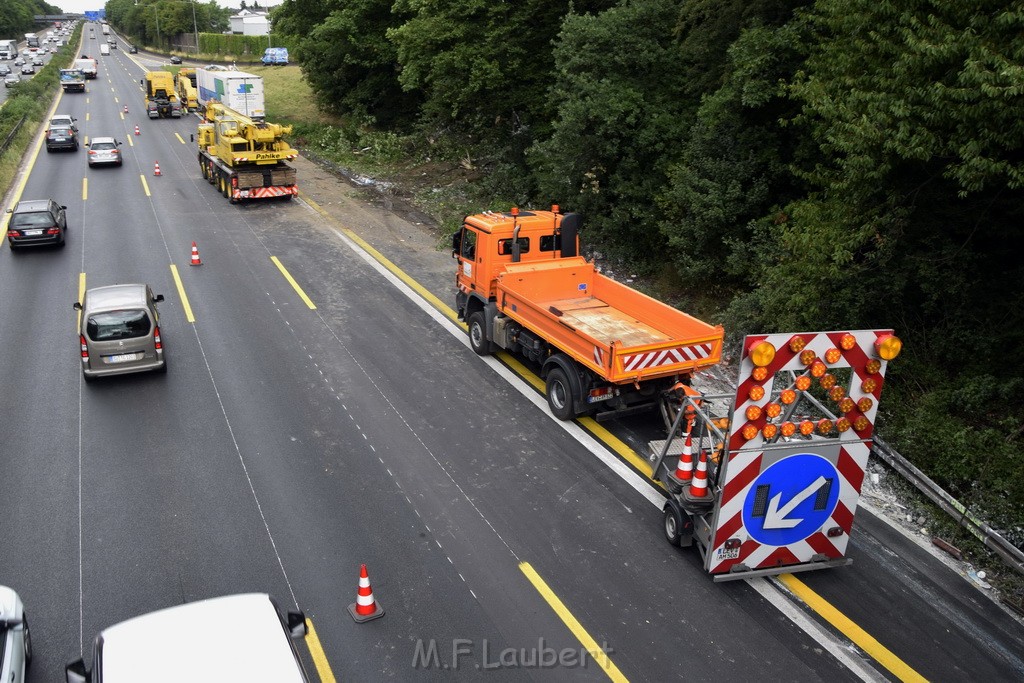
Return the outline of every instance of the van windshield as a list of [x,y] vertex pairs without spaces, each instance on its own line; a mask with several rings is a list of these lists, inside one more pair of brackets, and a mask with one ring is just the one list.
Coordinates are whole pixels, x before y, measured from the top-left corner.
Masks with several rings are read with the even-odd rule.
[[144,337],[149,334],[151,327],[149,316],[145,310],[137,309],[119,310],[92,314],[87,320],[87,333],[90,338],[96,341]]

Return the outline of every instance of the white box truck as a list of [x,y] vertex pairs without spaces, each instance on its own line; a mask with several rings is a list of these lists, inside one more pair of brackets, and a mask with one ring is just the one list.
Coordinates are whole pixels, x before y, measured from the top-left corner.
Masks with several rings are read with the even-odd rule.
[[17,55],[17,45],[15,40],[0,40],[0,59],[7,60],[14,59]]
[[239,71],[211,71],[204,69],[196,69],[196,86],[200,108],[204,110],[208,101],[216,101],[237,112],[254,119],[265,119],[264,87],[262,77]]

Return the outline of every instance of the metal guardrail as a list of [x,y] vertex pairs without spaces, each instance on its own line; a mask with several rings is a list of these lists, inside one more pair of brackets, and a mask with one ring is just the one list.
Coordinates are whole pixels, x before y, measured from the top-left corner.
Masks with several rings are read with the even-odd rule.
[[1024,575],[1024,553],[986,523],[976,517],[962,504],[945,491],[879,437],[875,434],[872,452],[884,460],[909,482],[954,519],[987,547],[998,555],[1019,574]]
[[26,119],[24,115],[17,123],[7,137],[0,146],[0,158],[6,152],[14,138],[20,130]]

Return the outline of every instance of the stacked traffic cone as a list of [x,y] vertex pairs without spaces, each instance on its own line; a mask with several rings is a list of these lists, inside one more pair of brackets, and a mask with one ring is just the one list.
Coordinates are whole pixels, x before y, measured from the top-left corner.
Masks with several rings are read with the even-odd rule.
[[194,240],[191,245],[191,257],[190,266],[197,266],[202,265],[199,254],[196,242]]
[[674,473],[675,479],[684,484],[692,481],[694,466],[692,452],[692,442],[691,438],[692,422],[690,422],[687,431],[683,450],[680,456],[677,467]]
[[142,133],[140,133],[140,129],[138,125],[135,125],[135,130],[134,134],[137,136],[138,136]]
[[361,567],[356,602],[348,606],[348,610],[353,619],[358,623],[362,623],[374,619],[378,618],[384,615],[384,610],[380,603],[376,602],[374,598],[368,577],[367,569],[365,563]]
[[161,176],[162,174],[159,165],[159,163],[155,161],[154,172],[154,176]]
[[707,469],[707,453],[702,448],[699,458],[696,471],[688,491],[688,497],[695,499],[703,499],[708,496]]

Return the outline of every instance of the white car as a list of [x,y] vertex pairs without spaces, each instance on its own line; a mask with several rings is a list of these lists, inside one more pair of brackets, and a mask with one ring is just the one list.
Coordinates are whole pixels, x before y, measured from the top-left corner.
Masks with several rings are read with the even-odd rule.
[[30,630],[22,601],[13,589],[0,585],[0,680],[4,683],[24,683],[26,671],[32,660],[32,650]]

